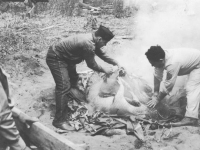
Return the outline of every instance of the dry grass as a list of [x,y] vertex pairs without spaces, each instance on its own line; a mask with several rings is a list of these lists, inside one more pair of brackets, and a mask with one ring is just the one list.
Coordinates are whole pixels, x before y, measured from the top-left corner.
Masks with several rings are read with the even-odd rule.
[[42,44],[43,40],[43,35],[40,31],[37,24],[35,24],[32,22],[27,22],[19,17],[14,17],[11,15],[7,14],[4,19],[2,19],[2,22],[4,22],[3,26],[0,29],[0,44],[1,42],[0,49],[0,53],[1,51],[0,57],[3,57],[5,53],[6,54],[13,54],[17,52],[26,52],[30,50],[40,50],[42,46],[45,46]]
[[[17,77],[22,73],[24,73],[24,76],[28,75],[31,68],[30,65],[33,67],[38,67],[39,61],[38,63],[39,58],[37,58],[40,53],[49,46],[49,44],[54,42],[51,40],[47,40],[44,36],[44,34],[40,31],[41,25],[38,24],[31,20],[25,20],[23,19],[19,16],[13,16],[13,15],[9,13],[5,13],[1,15],[0,16],[0,21],[1,19],[0,26],[0,60],[1,66],[3,66],[11,76],[12,77]],[[29,67],[26,66],[29,65]]]
[[[50,3],[40,3],[37,8],[37,16],[30,19],[23,17],[25,10],[23,3],[10,3],[10,9],[7,13],[0,14],[0,61],[2,66],[5,66],[6,70],[9,70],[8,73],[13,74],[20,74],[20,72],[24,72],[24,60],[28,62],[29,60],[34,59],[33,62],[35,64],[40,57],[43,62],[45,60],[45,56],[48,48],[53,43],[59,41],[61,38],[66,37],[72,34],[81,33],[85,33],[91,30],[84,28],[84,24],[87,24],[86,17],[64,17],[73,15],[73,11],[75,7],[75,1],[69,0],[50,0]],[[126,31],[124,26],[127,20],[124,20],[123,23],[112,15],[107,15],[113,21],[107,22],[106,14],[103,18],[98,18],[98,22],[106,22],[106,25],[112,27],[113,29],[118,31],[118,29],[115,29],[116,25],[122,27],[123,31]],[[105,5],[105,1],[101,1],[103,6]],[[96,3],[95,6],[101,3]],[[115,33],[117,36],[118,32]],[[127,34],[126,32],[122,34]],[[123,33],[119,33],[120,35]],[[20,57],[25,56],[22,58]]]
[[[35,11],[35,14],[42,14],[40,13],[50,14],[54,16],[60,15],[67,16],[76,16],[78,13],[78,16],[81,12],[81,9],[79,9],[78,2],[78,0],[49,0],[49,2],[41,2],[37,3]],[[136,9],[139,9],[134,6],[132,6],[124,7],[123,2],[123,0],[90,0],[90,4],[89,5],[96,7],[101,7],[102,9],[102,13],[105,14],[112,14],[116,17],[118,18],[125,17],[129,17],[134,14],[138,10]],[[17,14],[21,14],[25,12],[27,10],[26,9],[23,3],[17,2],[11,3],[10,1],[9,6],[9,12],[16,15]],[[107,9],[103,9],[110,6],[109,11]]]
[[49,3],[40,3],[40,5],[37,5],[36,12],[36,13],[40,13],[45,11],[51,14],[52,15],[58,15],[62,14],[63,15],[72,16],[73,11],[75,7],[76,1],[77,0],[50,0]]

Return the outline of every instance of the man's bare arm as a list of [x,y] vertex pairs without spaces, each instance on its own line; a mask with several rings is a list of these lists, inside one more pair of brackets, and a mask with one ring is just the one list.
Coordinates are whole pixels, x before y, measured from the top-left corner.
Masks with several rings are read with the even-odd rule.
[[154,76],[154,93],[158,95],[160,87],[160,85],[161,81],[159,80]]

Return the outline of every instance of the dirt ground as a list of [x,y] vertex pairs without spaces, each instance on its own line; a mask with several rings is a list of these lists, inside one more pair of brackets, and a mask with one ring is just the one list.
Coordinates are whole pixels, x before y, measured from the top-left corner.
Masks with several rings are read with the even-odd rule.
[[[18,20],[17,24],[13,25],[12,29],[16,31],[20,31],[21,35],[25,34],[27,38],[36,38],[26,45],[33,44],[27,48],[27,52],[18,52],[13,55],[5,57],[2,62],[3,67],[10,75],[10,80],[13,98],[16,102],[16,106],[30,116],[38,117],[41,123],[55,131],[57,131],[51,124],[53,119],[52,117],[55,111],[54,90],[55,85],[53,79],[45,62],[45,56],[51,43],[59,41],[61,39],[73,34],[89,32],[82,27],[86,22],[85,17],[54,17],[46,15],[42,15],[26,20],[21,20],[16,16],[11,16],[8,14],[2,14],[0,16],[3,21],[0,22],[0,28],[4,28],[6,23],[10,20]],[[179,128],[167,129],[165,131],[161,129],[153,131],[145,137],[146,142],[142,144],[138,142],[137,138],[131,135],[126,135],[125,131],[121,131],[121,135],[116,135],[108,137],[99,135],[95,136],[91,136],[87,133],[81,131],[77,132],[70,132],[63,134],[63,138],[66,138],[75,143],[80,144],[85,143],[90,146],[90,150],[131,150],[136,149],[145,150],[149,149],[156,150],[200,150],[200,127],[177,127]],[[122,50],[130,49],[136,35],[134,32],[134,24],[134,18],[115,18],[112,16],[105,16],[97,19],[103,23],[103,24],[108,26],[113,30],[117,37],[108,44],[108,49],[110,54],[115,55],[119,49],[124,49]],[[88,69],[84,62],[77,66],[77,71],[84,71]],[[135,58],[138,56],[134,56],[134,59],[129,65],[134,66],[136,61],[140,62],[139,58]],[[107,65],[98,59],[96,60],[103,65]],[[147,78],[151,77],[150,72],[146,74]],[[130,37],[127,39],[123,39],[123,36]],[[35,40],[36,46],[33,45]]]

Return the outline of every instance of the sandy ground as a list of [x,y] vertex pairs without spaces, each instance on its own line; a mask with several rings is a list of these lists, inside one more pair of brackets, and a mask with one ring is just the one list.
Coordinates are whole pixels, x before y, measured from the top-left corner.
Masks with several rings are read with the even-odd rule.
[[[48,44],[38,51],[33,50],[29,50],[26,55],[21,53],[19,56],[20,60],[24,60],[19,68],[21,68],[17,74],[12,72],[12,67],[15,62],[15,60],[11,57],[7,59],[8,64],[4,66],[11,75],[10,79],[13,96],[16,102],[16,106],[31,116],[39,117],[41,123],[55,131],[57,130],[51,125],[53,119],[51,116],[55,110],[55,104],[53,91],[55,85],[52,77],[45,62],[45,57],[49,44]],[[66,138],[75,143],[80,144],[85,143],[89,145],[91,150],[132,150],[136,149],[147,150],[145,149],[154,150],[200,150],[200,127],[177,127],[179,128],[167,129],[164,132],[163,129],[152,131],[147,135],[145,137],[146,142],[142,144],[138,142],[137,138],[131,135],[126,135],[124,130],[121,135],[116,135],[109,137],[98,135],[93,137],[88,134],[90,133],[80,132],[69,132],[61,135]],[[86,22],[84,18],[68,18],[58,17],[54,18],[47,16],[41,16],[39,17],[28,20],[26,23],[37,25],[41,30],[44,39],[50,43],[51,40],[55,41],[72,34],[87,32],[82,28],[82,22]],[[152,70],[151,66],[148,66],[146,61],[143,61],[143,56],[139,55],[142,53],[138,48],[144,48],[146,43],[143,45],[138,46],[142,40],[140,38],[136,40],[134,39],[126,39],[116,38],[108,44],[109,52],[110,54],[114,54],[118,51],[130,60],[126,67],[130,67],[132,71],[136,71],[139,76],[143,74],[145,79],[152,85]],[[133,18],[125,18],[119,19],[111,17],[109,18],[103,18],[104,23],[114,30],[116,35],[121,36],[129,36],[134,37],[138,35],[134,30],[134,24],[136,23]],[[89,70],[83,62],[82,64],[78,65],[78,71]],[[122,51],[133,51],[135,52],[133,56],[125,55]],[[146,68],[143,72],[142,68],[143,64]],[[4,24],[0,23],[0,28]],[[105,64],[98,60],[99,63]],[[136,65],[138,62],[141,66]],[[105,21],[109,19],[109,23]],[[31,61],[33,57],[35,61]],[[76,26],[77,28],[73,27],[71,26]],[[121,59],[118,56],[117,59]],[[22,59],[27,58],[29,59]]]

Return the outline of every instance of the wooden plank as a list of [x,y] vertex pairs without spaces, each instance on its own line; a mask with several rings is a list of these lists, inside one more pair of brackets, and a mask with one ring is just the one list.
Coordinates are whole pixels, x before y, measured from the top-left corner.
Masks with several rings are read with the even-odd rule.
[[[89,146],[88,146],[84,144],[76,144],[68,140],[64,137],[58,134],[52,130],[48,128],[39,122],[36,122],[32,124],[29,128],[16,117],[14,117],[18,130],[22,133],[26,135],[26,136],[31,142],[33,144],[40,150],[89,150]],[[16,108],[13,108],[13,116],[17,116],[20,113],[25,116],[27,115],[20,110]]]

